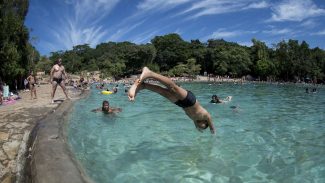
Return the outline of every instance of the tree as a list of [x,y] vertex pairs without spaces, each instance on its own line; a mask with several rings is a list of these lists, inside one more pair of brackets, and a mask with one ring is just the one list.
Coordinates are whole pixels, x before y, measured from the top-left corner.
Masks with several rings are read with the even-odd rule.
[[168,74],[172,76],[189,76],[193,78],[195,78],[198,73],[199,75],[200,69],[201,71],[201,66],[198,64],[196,64],[196,60],[193,58],[186,60],[186,64],[182,63],[178,63],[178,65],[177,65],[168,71]]
[[213,63],[212,67],[215,74],[220,75],[226,75],[224,74],[230,75],[236,77],[244,75],[249,73],[250,72],[250,68],[252,64],[251,62],[250,55],[247,48],[239,45],[235,43],[228,43],[222,40],[209,40],[208,47],[207,58],[209,58],[209,62]]
[[52,63],[46,56],[41,56],[40,60],[37,63],[35,67],[35,71],[41,71],[39,72],[43,71],[48,74],[49,74],[49,73],[51,69],[53,64]]
[[161,69],[165,70],[169,70],[169,69],[174,67],[178,62],[184,63],[188,58],[189,53],[188,52],[188,43],[183,40],[178,34],[167,34],[169,35],[161,36],[157,36],[153,39],[151,41],[152,45],[153,44],[157,51],[157,56],[155,60],[155,62],[159,65]]
[[254,38],[255,39],[252,39],[253,44],[251,48],[251,59],[253,64],[253,68],[252,70],[253,75],[260,77],[262,80],[266,80],[268,76],[271,76],[275,74],[273,71],[274,71],[274,65],[270,59],[269,54],[268,48],[264,42],[259,41]]
[[28,56],[29,54],[28,49],[29,41],[28,43],[29,35],[28,29],[24,25],[24,20],[27,13],[29,0],[5,0],[0,3],[0,28],[0,62],[1,60],[0,69],[0,80],[4,80],[9,85],[13,86],[14,80],[18,80],[18,87],[22,86],[23,76],[27,74],[28,69]]
[[208,68],[212,68],[213,63],[209,63],[205,61],[207,61],[207,59],[205,59],[207,53],[207,49],[205,45],[198,40],[191,40],[189,47],[190,54],[190,58],[194,58],[197,62],[199,64],[202,66],[202,73],[206,71],[212,72],[213,71]]

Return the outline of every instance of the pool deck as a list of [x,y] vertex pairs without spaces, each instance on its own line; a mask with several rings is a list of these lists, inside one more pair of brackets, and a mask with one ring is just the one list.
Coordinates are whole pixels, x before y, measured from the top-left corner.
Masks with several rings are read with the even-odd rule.
[[60,87],[57,88],[55,98],[57,101],[53,104],[50,103],[51,84],[44,84],[37,88],[38,99],[30,100],[30,92],[21,92],[19,96],[23,97],[15,103],[10,105],[0,106],[0,183],[23,182],[77,182],[91,182],[85,175],[83,170],[74,159],[67,144],[65,131],[66,119],[66,114],[68,114],[74,101],[80,96],[80,91],[72,89],[68,91],[69,95],[73,100],[66,100]]

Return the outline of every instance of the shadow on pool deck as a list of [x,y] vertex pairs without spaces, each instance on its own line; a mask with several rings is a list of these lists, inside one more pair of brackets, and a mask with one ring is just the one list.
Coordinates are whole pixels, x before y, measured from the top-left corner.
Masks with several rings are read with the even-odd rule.
[[[25,180],[24,182],[43,183],[89,183],[94,182],[87,177],[85,172],[78,162],[75,158],[67,142],[67,118],[72,108],[74,102],[70,100],[66,100],[52,113],[37,123],[30,135],[29,142],[29,154],[26,154],[27,158]],[[81,97],[85,97],[89,92],[85,92]]]

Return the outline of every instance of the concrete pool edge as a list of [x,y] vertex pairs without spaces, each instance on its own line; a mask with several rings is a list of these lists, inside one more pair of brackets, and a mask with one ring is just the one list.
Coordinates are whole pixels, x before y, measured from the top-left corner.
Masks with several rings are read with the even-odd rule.
[[[89,183],[94,182],[86,175],[85,171],[75,158],[68,143],[67,134],[68,117],[72,109],[74,101],[66,100],[54,111],[43,119],[39,121],[30,134],[29,143],[29,155],[27,155],[27,160],[25,172],[25,181],[30,182],[41,183],[45,182],[49,183],[66,182],[72,183],[77,182]],[[87,97],[90,91],[86,91],[81,94],[81,98]]]

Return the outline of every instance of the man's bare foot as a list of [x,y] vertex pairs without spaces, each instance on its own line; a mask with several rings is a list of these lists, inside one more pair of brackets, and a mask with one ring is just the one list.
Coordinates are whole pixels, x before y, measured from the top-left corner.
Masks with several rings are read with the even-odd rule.
[[128,97],[130,101],[134,101],[135,99],[135,95],[136,97],[137,91],[140,89],[138,88],[140,84],[141,85],[140,79],[136,79],[136,81],[134,83],[130,88],[128,92]]
[[139,82],[143,82],[144,80],[150,76],[151,71],[148,67],[144,67],[142,71],[142,74],[140,75]]

